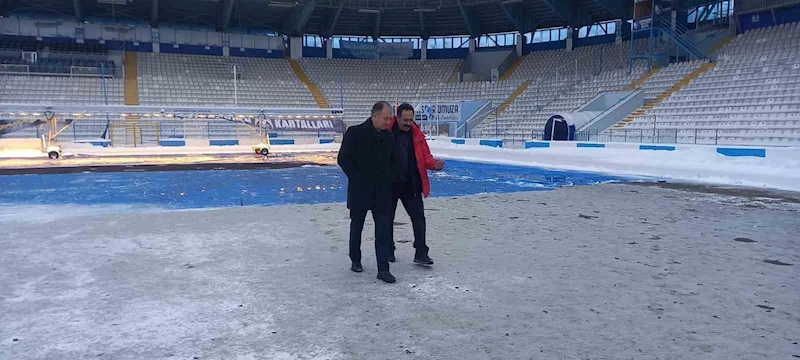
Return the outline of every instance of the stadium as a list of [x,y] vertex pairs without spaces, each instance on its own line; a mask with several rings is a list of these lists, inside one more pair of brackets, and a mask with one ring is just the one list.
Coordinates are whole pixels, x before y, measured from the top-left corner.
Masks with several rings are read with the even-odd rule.
[[[787,359],[800,357],[800,217],[800,2],[793,0],[511,0],[0,0],[0,359]],[[358,225],[354,195],[369,193],[374,219]],[[353,257],[353,231],[362,231],[363,270]],[[378,207],[408,193],[394,216]],[[389,226],[395,261],[386,265]],[[421,256],[420,235],[431,249]]]

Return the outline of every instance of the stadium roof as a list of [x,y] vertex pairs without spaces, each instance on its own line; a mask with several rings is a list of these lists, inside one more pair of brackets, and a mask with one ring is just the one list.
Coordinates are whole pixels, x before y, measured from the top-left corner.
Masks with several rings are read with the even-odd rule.
[[[466,35],[477,36],[482,34],[515,31],[527,32],[537,29],[570,25],[579,26],[601,21],[624,18],[628,20],[632,11],[632,0],[0,0],[0,14],[12,14],[17,12],[75,16],[81,19],[88,17],[100,17],[144,21],[154,25],[174,23],[205,25],[221,30],[240,28],[263,28],[290,35],[317,34],[324,36],[339,35],[383,36],[421,36]],[[685,5],[709,2],[700,0],[682,0]]]

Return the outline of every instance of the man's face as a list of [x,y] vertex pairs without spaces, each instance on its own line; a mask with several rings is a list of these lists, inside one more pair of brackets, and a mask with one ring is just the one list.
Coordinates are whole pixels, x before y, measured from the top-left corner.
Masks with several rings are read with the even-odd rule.
[[383,109],[381,112],[373,114],[372,117],[373,126],[380,131],[387,130],[388,125],[392,118],[392,112],[390,107],[384,105]]
[[401,117],[398,120],[398,126],[400,130],[405,131],[409,131],[414,121],[414,112],[411,110],[405,110],[401,113]]

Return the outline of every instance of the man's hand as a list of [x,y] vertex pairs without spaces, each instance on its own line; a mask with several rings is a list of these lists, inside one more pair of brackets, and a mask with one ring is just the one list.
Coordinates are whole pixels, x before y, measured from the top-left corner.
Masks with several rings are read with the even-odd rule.
[[436,160],[435,164],[435,168],[438,172],[438,170],[443,170],[445,166],[445,164],[444,160]]

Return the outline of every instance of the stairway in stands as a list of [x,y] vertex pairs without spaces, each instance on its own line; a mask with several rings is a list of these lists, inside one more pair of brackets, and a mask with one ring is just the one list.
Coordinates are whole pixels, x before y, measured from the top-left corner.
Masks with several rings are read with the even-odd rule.
[[500,78],[500,80],[508,80],[520,66],[524,60],[526,56],[518,56],[515,60],[513,64],[508,68]]
[[125,52],[124,59],[124,97],[125,105],[139,105],[138,73],[137,54],[134,52]]
[[627,90],[634,90],[638,88],[643,85],[646,80],[656,74],[661,69],[654,66],[651,71],[645,74],[641,77],[629,85],[626,89]]
[[499,106],[481,123],[486,124],[491,124],[495,122],[498,116],[511,106],[516,99],[518,97],[531,85],[531,81],[525,81]]
[[622,128],[627,124],[644,115],[650,110],[662,102],[676,92],[707,71],[715,66],[715,63],[708,63],[704,64],[699,68],[676,83],[670,88],[658,95],[656,98],[627,116],[612,128]]
[[308,89],[314,98],[319,108],[330,108],[329,104],[321,90],[317,85],[310,80],[305,72],[297,61],[293,59],[288,60],[298,79],[305,84]]
[[462,62],[458,62],[455,67],[455,68],[453,72],[448,80],[449,83],[457,83],[459,79],[459,74],[461,70]]

